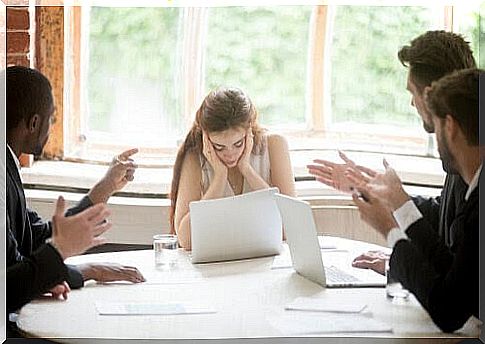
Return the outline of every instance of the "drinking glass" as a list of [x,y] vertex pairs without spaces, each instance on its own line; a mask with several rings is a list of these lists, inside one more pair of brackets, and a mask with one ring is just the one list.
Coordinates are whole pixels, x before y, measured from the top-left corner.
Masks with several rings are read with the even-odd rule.
[[159,267],[167,268],[169,269],[175,266],[177,262],[177,255],[178,243],[177,236],[172,234],[159,234],[153,236],[153,247],[155,258],[155,265]]

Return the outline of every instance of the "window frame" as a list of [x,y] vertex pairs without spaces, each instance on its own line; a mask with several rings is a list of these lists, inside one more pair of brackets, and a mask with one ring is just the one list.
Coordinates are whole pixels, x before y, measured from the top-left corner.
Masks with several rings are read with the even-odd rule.
[[[89,142],[83,135],[83,101],[81,92],[83,79],[81,67],[86,58],[86,49],[83,45],[82,32],[83,21],[88,20],[86,10],[79,6],[64,6],[65,41],[64,60],[64,109],[58,115],[62,120],[64,130],[53,132],[54,140],[62,146],[46,155],[69,161],[88,161],[86,152],[89,152],[90,159],[100,160],[114,153],[131,147],[127,144],[114,144],[112,139]],[[346,134],[346,131],[327,132],[330,102],[326,101],[330,96],[327,68],[330,68],[328,43],[330,39],[328,20],[332,14],[333,6],[327,5],[315,5],[308,26],[309,33],[307,63],[306,112],[306,129],[287,130],[283,133],[288,136],[291,148],[293,137],[299,137],[303,133],[312,138],[317,139],[325,135],[337,137]],[[204,95],[204,43],[208,12],[208,8],[198,7],[184,8],[183,20],[182,83],[183,87],[182,111],[187,129],[190,125],[194,114]],[[423,153],[415,156],[433,156],[433,140],[415,136],[394,136],[376,134],[376,139],[387,140],[391,138],[394,142],[423,144]],[[154,158],[159,156],[162,163],[148,163],[147,166],[170,166],[170,160],[176,155],[177,147],[140,147],[142,152]],[[438,6],[443,9],[440,26],[446,30],[453,31],[453,6]],[[62,140],[56,139],[62,134]],[[64,114],[69,114],[64,120]]]

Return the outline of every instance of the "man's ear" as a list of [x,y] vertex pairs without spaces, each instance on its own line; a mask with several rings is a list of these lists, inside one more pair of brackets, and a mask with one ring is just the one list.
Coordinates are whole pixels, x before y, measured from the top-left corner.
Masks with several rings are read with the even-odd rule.
[[460,127],[458,123],[451,115],[447,114],[444,120],[445,121],[444,126],[444,127],[449,139],[452,140],[456,139],[460,131]]
[[423,99],[427,99],[428,93],[432,88],[431,86],[425,86],[424,90],[423,91]]
[[41,123],[41,119],[39,115],[38,114],[34,114],[31,118],[28,124],[28,129],[30,133],[32,133],[36,131],[39,127]]

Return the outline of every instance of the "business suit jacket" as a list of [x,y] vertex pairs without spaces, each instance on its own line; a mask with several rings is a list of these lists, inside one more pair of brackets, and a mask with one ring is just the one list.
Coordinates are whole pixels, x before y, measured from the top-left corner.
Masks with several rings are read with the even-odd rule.
[[[44,245],[46,239],[52,236],[52,229],[50,221],[44,221],[37,213],[26,206],[26,201],[24,191],[18,170],[12,155],[7,148],[6,157],[6,165],[7,169],[6,178],[6,213],[9,219],[6,229],[7,242],[6,259],[6,265],[9,267],[18,262],[30,257],[34,251]],[[75,266],[68,266],[68,276],[67,281],[72,288],[79,288],[83,286],[83,279],[81,274]],[[73,215],[89,207],[93,204],[86,195],[77,205],[66,212],[66,216]]]
[[410,240],[400,240],[395,245],[390,260],[391,274],[399,280],[403,286],[412,292],[427,311],[437,326],[445,332],[452,332],[462,327],[469,317],[473,315],[478,317],[479,285],[479,271],[478,267],[479,257],[479,188],[477,187],[471,194],[469,199],[458,209],[454,220],[450,227],[451,231],[456,233],[453,249],[448,248],[433,228],[425,216],[413,224],[405,231]]
[[464,197],[468,188],[467,184],[463,180],[460,175],[448,173],[445,179],[443,188],[440,196],[435,198],[428,198],[417,196],[412,198],[417,207],[430,224],[440,236],[447,246],[454,250],[455,237],[456,233],[450,229],[455,217],[458,209],[462,207],[464,202]]
[[[7,295],[7,313],[13,312],[58,284],[68,279],[68,270],[62,258],[55,248],[48,244],[43,244],[34,252],[29,257],[25,257],[20,261],[8,266],[7,271],[6,289]],[[10,220],[7,215],[7,227]]]

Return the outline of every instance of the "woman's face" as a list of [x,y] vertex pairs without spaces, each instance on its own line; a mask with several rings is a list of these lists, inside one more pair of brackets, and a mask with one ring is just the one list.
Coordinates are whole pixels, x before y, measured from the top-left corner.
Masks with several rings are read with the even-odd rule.
[[231,168],[236,167],[238,162],[244,151],[246,134],[246,129],[240,127],[236,127],[224,131],[218,132],[213,132],[208,134],[209,139],[217,155],[221,161],[225,164],[227,168]]

